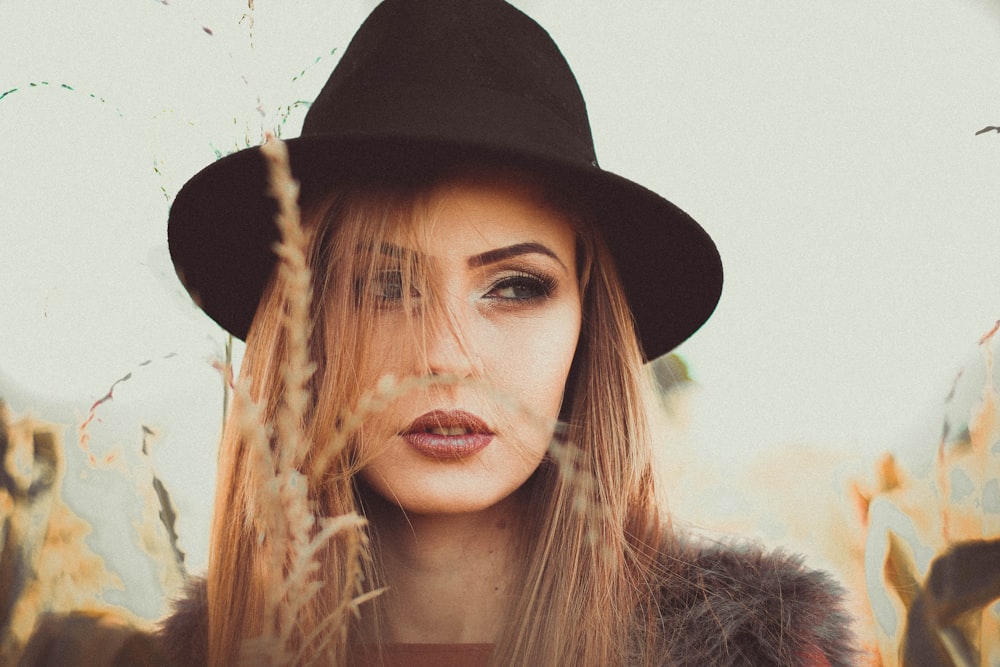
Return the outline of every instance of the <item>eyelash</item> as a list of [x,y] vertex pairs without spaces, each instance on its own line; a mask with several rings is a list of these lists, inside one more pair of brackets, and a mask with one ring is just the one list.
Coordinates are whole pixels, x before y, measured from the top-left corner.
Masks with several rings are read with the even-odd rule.
[[[517,271],[498,280],[492,284],[484,295],[484,298],[513,304],[530,302],[549,297],[555,291],[558,281],[550,275]],[[355,297],[359,304],[364,299],[363,295],[367,293],[377,304],[390,305],[402,301],[402,275],[395,271],[380,271],[368,280],[362,278],[356,279],[354,287]],[[494,295],[495,292],[519,287],[530,293],[525,296],[504,296]],[[411,298],[419,298],[421,293],[411,286]]]
[[[557,284],[556,279],[549,275],[520,272],[503,277],[492,285],[485,297],[489,298],[511,302],[529,302],[549,297],[555,289]],[[513,296],[509,297],[489,296],[495,292],[517,286],[526,287],[533,293],[528,296]]]

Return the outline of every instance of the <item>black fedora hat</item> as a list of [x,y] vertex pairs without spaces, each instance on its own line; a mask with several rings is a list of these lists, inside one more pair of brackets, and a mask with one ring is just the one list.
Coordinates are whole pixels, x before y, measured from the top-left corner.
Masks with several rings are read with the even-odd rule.
[[[302,185],[302,198],[347,178],[382,178],[470,159],[497,160],[540,172],[560,182],[588,210],[601,229],[615,259],[647,359],[668,352],[698,329],[714,311],[722,289],[722,265],[714,243],[695,221],[669,201],[635,183],[598,167],[584,101],[570,68],[550,36],[531,19],[502,0],[384,0],[361,26],[306,116],[300,137],[287,141],[293,173]],[[267,193],[265,163],[256,147],[226,156],[193,176],[178,193],[169,213],[168,237],[171,256],[183,284],[205,312],[233,335],[244,339],[276,259],[271,247],[279,236],[272,218],[277,207]]]

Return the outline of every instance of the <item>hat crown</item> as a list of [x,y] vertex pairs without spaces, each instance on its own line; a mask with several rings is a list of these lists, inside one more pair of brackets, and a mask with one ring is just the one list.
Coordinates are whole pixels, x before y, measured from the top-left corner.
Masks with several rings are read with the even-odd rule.
[[462,143],[495,144],[501,149],[515,136],[518,147],[536,142],[540,149],[594,164],[596,160],[584,97],[568,64],[549,34],[529,17],[502,0],[386,0],[377,7],[359,29],[304,120],[302,136],[347,135],[410,137],[424,129],[430,137]]

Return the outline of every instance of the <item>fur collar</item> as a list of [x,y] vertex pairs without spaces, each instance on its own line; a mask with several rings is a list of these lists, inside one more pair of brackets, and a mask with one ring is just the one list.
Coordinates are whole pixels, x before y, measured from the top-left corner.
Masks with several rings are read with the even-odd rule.
[[822,665],[821,655],[834,667],[855,665],[858,659],[849,616],[842,609],[843,589],[829,574],[804,567],[802,558],[779,551],[767,552],[755,545],[741,544],[696,543],[685,546],[666,568],[669,578],[661,588],[659,597],[664,665],[762,666],[769,665]]
[[[842,588],[827,574],[803,567],[801,558],[778,552],[766,552],[757,546],[692,543],[664,557],[665,579],[655,603],[662,619],[655,642],[662,647],[663,666],[714,666],[824,665],[818,657],[823,655],[832,667],[846,667],[858,661],[848,617],[841,608]],[[207,642],[207,604],[204,580],[191,580],[173,612],[162,624],[158,635],[171,665],[204,666]]]

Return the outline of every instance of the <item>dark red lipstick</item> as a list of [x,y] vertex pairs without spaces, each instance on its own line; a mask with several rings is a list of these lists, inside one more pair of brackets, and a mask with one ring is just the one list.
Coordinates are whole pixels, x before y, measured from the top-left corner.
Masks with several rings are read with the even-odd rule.
[[460,410],[435,410],[419,416],[400,434],[404,440],[420,453],[430,457],[456,459],[468,457],[482,450],[492,441],[494,434],[485,421],[473,414]]

